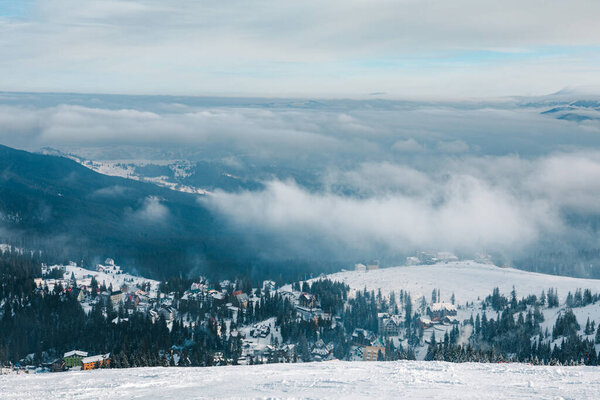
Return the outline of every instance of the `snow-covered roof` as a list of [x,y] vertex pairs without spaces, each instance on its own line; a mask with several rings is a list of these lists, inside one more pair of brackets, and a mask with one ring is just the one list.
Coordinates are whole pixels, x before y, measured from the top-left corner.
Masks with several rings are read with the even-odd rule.
[[100,362],[105,360],[109,358],[110,354],[111,353],[107,353],[102,355],[98,355],[87,357],[82,359],[82,362],[83,364],[90,363]]
[[434,312],[437,311],[441,311],[445,310],[450,311],[456,311],[457,309],[455,305],[451,303],[445,302],[441,302],[437,303],[434,303],[430,306],[430,310]]
[[65,358],[73,356],[87,357],[88,356],[88,352],[77,350],[74,350],[64,353],[63,358]]

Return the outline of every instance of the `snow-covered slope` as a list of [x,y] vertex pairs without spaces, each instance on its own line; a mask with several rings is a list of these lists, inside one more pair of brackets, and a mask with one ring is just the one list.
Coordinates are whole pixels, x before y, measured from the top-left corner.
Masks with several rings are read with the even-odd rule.
[[[123,284],[140,287],[145,284],[150,283],[150,289],[149,296],[153,298],[157,296],[159,283],[158,281],[124,273],[115,274],[88,270],[74,265],[66,265],[61,267],[65,269],[65,279],[69,279],[73,273],[73,276],[79,281],[94,277],[99,285],[103,284],[107,287],[111,285],[114,290],[118,290]],[[49,268],[58,267],[62,266],[51,266]]]
[[327,275],[329,279],[346,282],[353,290],[360,290],[364,288],[371,290],[381,289],[384,294],[390,291],[408,290],[414,300],[424,295],[429,300],[433,289],[440,289],[442,301],[449,301],[453,292],[455,294],[457,303],[461,304],[467,301],[474,301],[485,298],[497,286],[502,294],[509,295],[514,285],[519,298],[524,297],[530,294],[540,295],[541,291],[551,287],[558,290],[560,301],[563,302],[568,292],[573,292],[578,288],[591,289],[593,293],[600,292],[600,280],[590,279],[581,279],[535,273],[509,268],[503,268],[488,264],[484,264],[473,261],[459,261],[432,265],[422,265],[386,268],[364,272],[356,271],[348,271]]
[[101,370],[54,374],[22,375],[0,375],[0,398],[5,399],[98,399],[202,399],[225,398],[283,398],[384,399],[391,398],[424,399],[438,398],[443,399],[595,399],[600,398],[600,383],[596,367],[544,367],[521,364],[455,364],[440,362],[370,362],[356,363],[334,361],[330,362],[299,364],[277,364],[200,368],[141,368],[121,370]]

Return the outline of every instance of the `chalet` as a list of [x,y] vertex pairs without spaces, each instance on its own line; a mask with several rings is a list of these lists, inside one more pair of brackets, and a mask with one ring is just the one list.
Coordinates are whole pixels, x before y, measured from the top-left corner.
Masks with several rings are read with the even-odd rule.
[[377,339],[376,335],[371,331],[359,328],[355,328],[352,334],[352,344],[359,346],[364,346],[369,345]]
[[106,354],[86,357],[81,360],[82,370],[91,370],[102,367],[108,367],[110,364],[110,353]]
[[363,355],[365,361],[376,361],[380,360],[384,360],[385,356],[385,352],[386,350],[385,345],[381,339],[377,339],[369,345],[365,347]]
[[378,313],[378,334],[381,336],[385,336],[387,337],[392,336],[396,336],[400,335],[402,324],[402,320],[400,315],[390,315],[386,313]]
[[326,345],[322,339],[319,339],[312,347],[311,351],[311,355],[315,361],[323,361],[331,359],[333,355],[333,349],[334,347],[332,343]]
[[440,319],[446,316],[457,316],[457,308],[453,303],[437,302],[439,303],[434,303],[430,305],[427,309],[427,313],[429,317],[433,320]]
[[299,297],[298,300],[299,305],[303,307],[311,309],[311,308],[315,308],[319,306],[316,296],[310,293],[302,292]]
[[444,316],[441,320],[442,323],[446,325],[455,325],[459,324],[459,321],[457,317],[453,316]]
[[77,350],[73,350],[68,352],[64,353],[63,358],[65,362],[65,366],[71,368],[75,367],[79,367],[82,365],[81,362],[82,359],[88,356],[88,353],[84,351]]

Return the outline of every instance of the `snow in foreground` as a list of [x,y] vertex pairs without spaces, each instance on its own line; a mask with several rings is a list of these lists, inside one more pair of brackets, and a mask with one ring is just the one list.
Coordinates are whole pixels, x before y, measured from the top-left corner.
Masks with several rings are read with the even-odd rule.
[[490,398],[515,399],[529,398],[544,399],[599,399],[600,395],[599,369],[595,367],[546,367],[521,364],[456,364],[441,362],[400,361],[396,362],[333,362],[298,364],[275,364],[256,366],[237,366],[202,368],[143,368],[120,370],[103,370],[33,375],[0,375],[0,398],[5,399],[99,399],[153,399],[166,398],[189,399],[218,398],[349,398],[475,399]]

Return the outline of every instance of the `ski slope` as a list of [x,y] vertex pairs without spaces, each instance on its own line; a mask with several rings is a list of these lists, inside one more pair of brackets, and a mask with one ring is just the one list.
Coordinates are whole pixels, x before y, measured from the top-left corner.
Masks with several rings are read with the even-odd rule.
[[398,399],[499,399],[596,399],[600,398],[600,384],[597,367],[545,367],[522,364],[490,364],[405,361],[389,362],[332,362],[297,364],[276,364],[199,368],[145,368],[86,371],[31,375],[0,375],[0,397],[5,400],[28,399],[175,399],[264,398]]
[[519,298],[532,294],[539,296],[542,290],[547,291],[551,287],[557,289],[560,301],[564,301],[569,291],[573,292],[578,288],[591,289],[593,293],[600,292],[600,280],[592,279],[582,279],[535,273],[509,268],[503,268],[488,264],[479,263],[474,261],[458,261],[439,264],[395,267],[366,271],[346,271],[327,275],[327,278],[348,284],[352,290],[361,290],[365,288],[376,291],[380,288],[385,295],[391,291],[409,290],[413,300],[423,296],[430,300],[433,289],[440,289],[441,301],[449,301],[453,292],[456,297],[456,302],[461,304],[486,298],[496,286],[502,294],[509,295],[514,285]]

